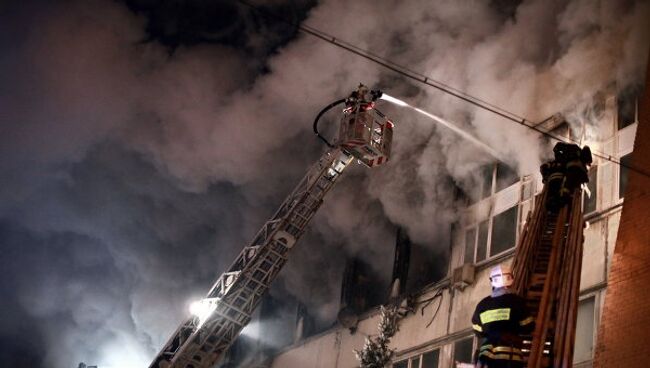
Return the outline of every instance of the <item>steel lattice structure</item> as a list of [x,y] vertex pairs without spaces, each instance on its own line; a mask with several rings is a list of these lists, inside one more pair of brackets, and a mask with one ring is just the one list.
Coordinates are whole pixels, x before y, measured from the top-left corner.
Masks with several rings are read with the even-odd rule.
[[341,148],[334,148],[324,153],[315,165],[311,167],[292,193],[288,196],[272,218],[263,225],[251,243],[242,250],[230,268],[219,277],[208,293],[206,299],[212,300],[214,309],[206,320],[202,321],[197,317],[190,317],[181,324],[151,364],[149,368],[203,368],[213,366],[232,343],[251,319],[251,315],[267,290],[287,260],[288,253],[294,244],[303,234],[307,225],[322,203],[324,198],[354,157]]

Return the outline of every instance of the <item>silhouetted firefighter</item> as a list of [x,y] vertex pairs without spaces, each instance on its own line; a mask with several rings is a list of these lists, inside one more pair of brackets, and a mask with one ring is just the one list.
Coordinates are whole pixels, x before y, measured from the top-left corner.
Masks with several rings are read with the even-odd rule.
[[522,335],[532,333],[534,326],[534,319],[529,313],[525,299],[513,292],[511,288],[514,282],[514,278],[511,268],[505,265],[500,265],[493,268],[490,272],[490,281],[492,288],[492,293],[480,301],[476,307],[472,319],[472,326],[475,333],[480,339],[480,344],[475,368],[523,368]]
[[576,188],[589,181],[588,176],[588,169],[592,162],[592,155],[589,147],[585,146],[581,149],[578,145],[560,142],[556,144],[553,150],[555,159],[542,165],[540,169],[544,183],[546,183],[548,187],[546,206],[549,211],[557,212],[565,205],[569,203],[570,199]]

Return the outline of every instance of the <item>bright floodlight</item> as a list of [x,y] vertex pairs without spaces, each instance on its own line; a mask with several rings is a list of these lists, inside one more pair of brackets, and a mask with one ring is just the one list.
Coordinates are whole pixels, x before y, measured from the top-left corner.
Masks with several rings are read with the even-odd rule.
[[207,320],[216,309],[218,300],[218,298],[208,298],[197,301],[190,304],[190,312],[199,319],[198,328]]

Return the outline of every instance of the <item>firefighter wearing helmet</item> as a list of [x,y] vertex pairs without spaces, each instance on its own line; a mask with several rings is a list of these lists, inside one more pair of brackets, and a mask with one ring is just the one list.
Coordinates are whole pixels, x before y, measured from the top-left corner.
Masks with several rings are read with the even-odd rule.
[[473,330],[481,340],[476,367],[485,368],[519,368],[524,366],[522,351],[522,335],[533,333],[534,325],[534,319],[529,313],[524,299],[510,290],[514,280],[511,268],[505,265],[500,265],[493,268],[490,273],[490,279],[492,287],[492,294],[479,302],[472,317]]

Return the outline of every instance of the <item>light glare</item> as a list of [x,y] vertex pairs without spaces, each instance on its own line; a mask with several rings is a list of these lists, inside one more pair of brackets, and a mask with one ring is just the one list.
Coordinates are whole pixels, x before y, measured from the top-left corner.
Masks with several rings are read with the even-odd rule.
[[207,298],[191,303],[189,308],[191,313],[199,319],[199,323],[197,327],[199,329],[202,325],[211,315],[216,309],[218,300],[218,298]]

